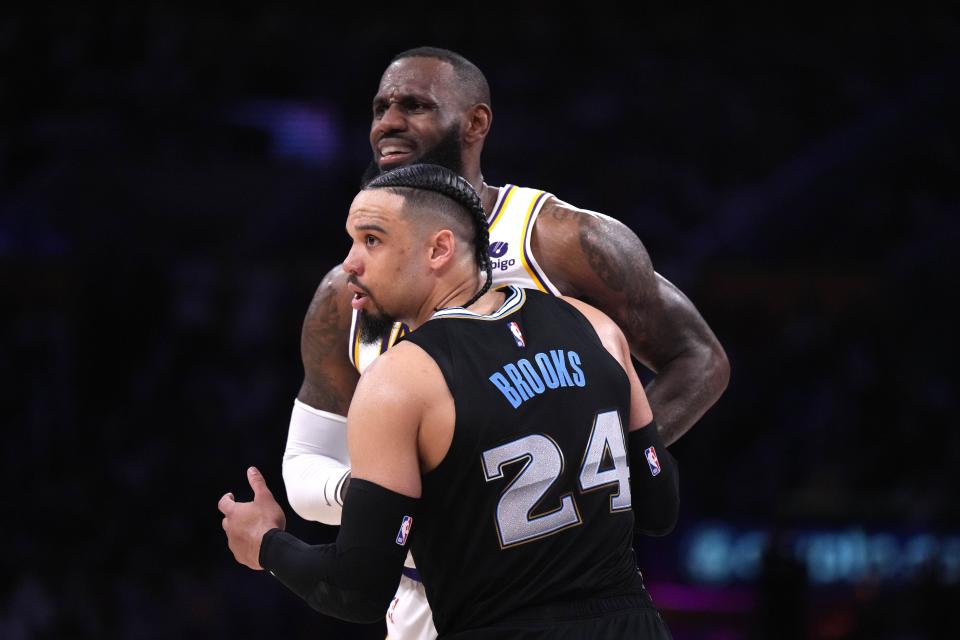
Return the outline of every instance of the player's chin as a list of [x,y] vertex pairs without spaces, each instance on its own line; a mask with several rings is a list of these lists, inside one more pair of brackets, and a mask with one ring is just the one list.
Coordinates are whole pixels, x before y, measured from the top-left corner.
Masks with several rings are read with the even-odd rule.
[[368,301],[367,308],[360,315],[360,330],[361,342],[365,344],[376,343],[392,326],[394,322],[394,318],[385,313],[374,304],[372,304]]
[[392,325],[394,321],[392,316],[386,313],[373,302],[368,302],[364,311],[364,314],[368,320],[372,323],[383,325]]

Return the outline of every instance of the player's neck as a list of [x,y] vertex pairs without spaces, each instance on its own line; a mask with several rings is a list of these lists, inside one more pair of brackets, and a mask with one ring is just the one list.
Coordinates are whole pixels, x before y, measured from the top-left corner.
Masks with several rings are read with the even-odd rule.
[[[479,298],[471,303],[465,308],[472,312],[482,315],[488,315],[496,311],[502,304],[506,296],[500,291],[491,290],[486,292]],[[436,312],[452,308],[461,308],[476,293],[476,289],[471,290],[463,290],[451,298],[449,304],[443,304],[434,308],[430,314],[430,318]],[[429,320],[429,316],[424,321]]]
[[484,211],[489,219],[496,205],[499,196],[500,188],[495,186],[489,185],[481,179],[480,188],[476,190],[481,199],[481,203]]
[[465,154],[461,159],[460,175],[469,182],[479,194],[484,184],[481,168],[477,158],[472,157],[472,154]]
[[485,183],[479,163],[465,162],[462,172],[462,176],[468,181],[480,197],[484,211],[489,215],[494,207],[500,190],[496,187]]
[[[483,282],[479,276],[473,274],[453,282],[438,282],[433,294],[427,297],[425,301],[417,311],[415,319],[405,322],[412,330],[421,325],[432,317],[436,312],[444,309],[460,307],[469,301],[477,293]],[[478,313],[485,314],[496,309],[498,304],[497,300],[502,301],[503,295],[489,291],[468,306],[469,310]]]
[[502,306],[507,295],[497,290],[491,290],[486,292],[474,303],[468,308],[472,311],[482,315],[490,315]]

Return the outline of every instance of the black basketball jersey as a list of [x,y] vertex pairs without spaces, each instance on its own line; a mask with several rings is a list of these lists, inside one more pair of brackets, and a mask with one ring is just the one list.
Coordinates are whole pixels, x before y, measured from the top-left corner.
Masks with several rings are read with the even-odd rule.
[[423,490],[410,548],[423,580],[439,634],[485,626],[527,607],[635,590],[637,572],[632,547],[633,522],[626,445],[630,405],[629,382],[620,364],[608,353],[587,318],[564,300],[539,292],[510,286],[499,289],[508,296],[498,312],[482,316],[459,308],[443,310],[404,339],[419,345],[437,362],[455,401],[456,427],[448,454],[437,468],[423,477]]

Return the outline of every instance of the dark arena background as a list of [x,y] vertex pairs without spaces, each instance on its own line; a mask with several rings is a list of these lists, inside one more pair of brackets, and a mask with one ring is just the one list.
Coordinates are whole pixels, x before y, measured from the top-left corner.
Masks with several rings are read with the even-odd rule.
[[960,21],[944,9],[881,10],[867,3],[793,14],[635,8],[632,15],[598,7],[425,8],[407,3],[346,18],[324,11],[273,7],[176,10],[153,2],[106,11],[68,5],[0,15],[0,356],[4,517],[0,537],[0,638],[383,638],[382,625],[350,626],[316,614],[269,576],[239,566],[226,548],[216,503],[226,490],[249,500],[244,469],[257,464],[287,510],[289,529],[313,542],[332,541],[335,529],[302,521],[287,507],[280,471],[290,409],[302,378],[298,332],[319,278],[347,252],[344,217],[371,154],[367,140],[371,97],[392,54],[424,44],[453,48],[476,62],[491,80],[495,118],[482,163],[487,182],[534,186],[626,222],[644,241],[658,271],[685,290],[714,329],[732,361],[732,382],[718,404],[672,449],[682,471],[682,520],[669,537],[636,541],[639,566],[676,639],[799,638],[955,638],[960,588],[960,431],[957,426],[955,259],[960,238]]

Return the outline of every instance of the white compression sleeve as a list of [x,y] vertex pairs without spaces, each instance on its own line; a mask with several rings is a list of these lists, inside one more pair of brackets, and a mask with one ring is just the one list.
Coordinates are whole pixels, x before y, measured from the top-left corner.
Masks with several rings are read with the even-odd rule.
[[350,471],[346,437],[346,417],[316,409],[295,399],[290,423],[282,470],[289,503],[296,513],[305,519],[338,526],[341,520],[340,486]]

